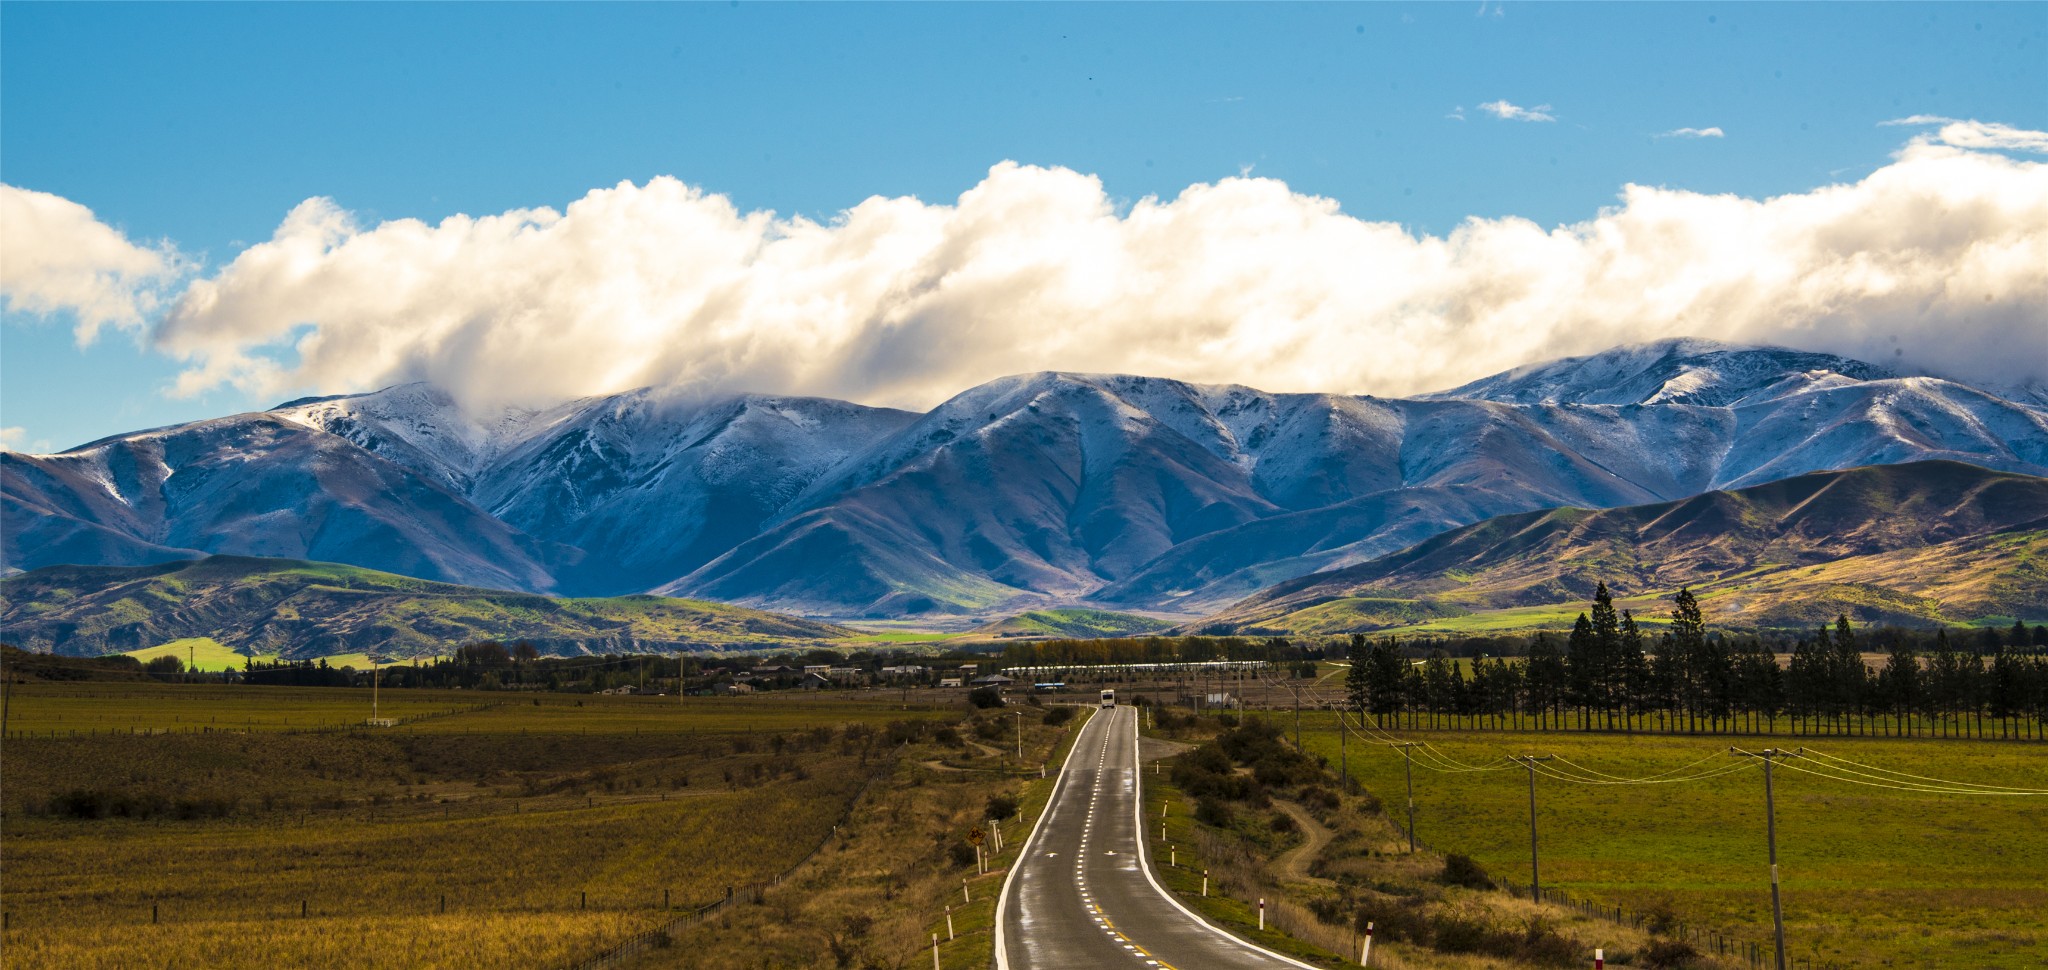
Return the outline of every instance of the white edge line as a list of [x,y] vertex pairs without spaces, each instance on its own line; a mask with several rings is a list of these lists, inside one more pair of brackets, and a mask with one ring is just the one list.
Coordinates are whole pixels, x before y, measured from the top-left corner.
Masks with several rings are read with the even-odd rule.
[[1090,712],[1076,731],[1076,739],[1055,780],[1055,785],[1039,818],[1033,822],[1032,829],[1006,876],[1000,889],[995,915],[994,945],[996,970],[1008,970],[1005,931],[1007,909],[1013,884],[1044,827],[1043,822],[1050,815],[1067,778],[1067,770],[1075,753],[1080,750],[1079,739],[1099,708],[1083,708]]
[[1136,783],[1134,812],[1140,867],[1152,888],[1165,900],[1200,926],[1221,937],[1248,949],[1304,970],[1320,970],[1324,969],[1269,950],[1238,936],[1211,923],[1185,906],[1159,883],[1153,874],[1146,845],[1144,803],[1142,792],[1142,763],[1139,758],[1140,738],[1135,717],[1133,722],[1133,770]]

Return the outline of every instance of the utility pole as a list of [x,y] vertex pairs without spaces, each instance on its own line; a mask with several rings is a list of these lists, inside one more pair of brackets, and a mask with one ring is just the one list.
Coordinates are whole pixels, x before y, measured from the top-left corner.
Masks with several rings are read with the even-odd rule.
[[1340,760],[1340,789],[1348,788],[1348,763],[1347,736],[1349,732],[1348,723],[1348,714],[1340,706],[1337,712],[1339,716]]
[[1021,711],[1013,711],[1013,715],[1015,719],[1017,759],[1021,768],[1023,764],[1021,738]]
[[379,717],[379,683],[377,658],[372,656],[368,658],[372,665],[373,683],[373,713],[372,724],[376,724]]
[[1407,787],[1407,809],[1409,850],[1412,855],[1416,850],[1415,825],[1414,817],[1415,807],[1412,780],[1412,749],[1417,746],[1418,742],[1406,742],[1394,746],[1402,749],[1404,756],[1404,769]]
[[1536,762],[1552,760],[1552,756],[1525,755],[1510,759],[1524,764],[1528,771],[1529,788],[1531,861],[1531,888],[1532,902],[1540,902],[1540,880],[1538,856],[1535,776],[1534,767]]
[[1803,756],[1803,748],[1793,751],[1768,747],[1759,752],[1749,752],[1731,747],[1731,753],[1747,757],[1759,758],[1763,761],[1766,795],[1766,818],[1774,928],[1776,970],[1786,970],[1787,960],[1777,855],[1775,841],[1774,800],[1772,778],[1772,770],[1775,759]]

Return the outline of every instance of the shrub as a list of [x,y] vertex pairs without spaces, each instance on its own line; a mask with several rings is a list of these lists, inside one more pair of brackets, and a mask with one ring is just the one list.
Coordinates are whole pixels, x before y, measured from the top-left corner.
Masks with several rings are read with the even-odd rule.
[[934,732],[934,739],[939,743],[951,747],[962,747],[962,740],[957,730],[951,727],[943,727]]
[[1016,798],[1008,795],[992,795],[987,799],[986,816],[999,822],[1011,818],[1017,813],[1018,803]]
[[1434,948],[1447,953],[1478,953],[1491,951],[1489,938],[1492,934],[1485,925],[1475,920],[1443,913],[1433,920]]
[[1362,901],[1353,917],[1354,929],[1362,933],[1371,925],[1377,938],[1398,942],[1410,942],[1427,945],[1432,939],[1432,926],[1422,913],[1421,901],[1387,898]]
[[964,841],[956,841],[951,844],[949,851],[952,863],[957,867],[966,867],[974,865],[977,857],[974,846]]
[[1654,940],[1644,955],[1645,965],[1655,970],[1682,970],[1693,965],[1700,957],[1699,952],[1690,944],[1683,940]]
[[1469,857],[1461,854],[1452,854],[1446,857],[1444,866],[1440,879],[1448,885],[1459,886],[1472,889],[1491,889],[1493,884],[1490,878],[1480,865]]
[[[1555,932],[1548,920],[1538,916],[1529,921],[1521,945],[1515,955],[1526,962],[1555,967],[1573,967],[1583,965],[1583,950],[1581,946]],[[1616,956],[1615,963],[1624,962]]]
[[1071,721],[1075,715],[1075,708],[1067,705],[1059,705],[1048,709],[1042,719],[1042,723],[1048,726],[1059,726]]
[[1006,705],[999,689],[992,685],[973,689],[968,695],[968,702],[977,709],[986,709],[999,708]]
[[1298,825],[1291,816],[1283,812],[1275,812],[1271,818],[1269,824],[1271,830],[1277,833],[1292,833],[1298,830]]
[[1201,823],[1219,827],[1230,827],[1234,821],[1234,814],[1226,801],[1213,796],[1201,796],[1197,798],[1195,817]]

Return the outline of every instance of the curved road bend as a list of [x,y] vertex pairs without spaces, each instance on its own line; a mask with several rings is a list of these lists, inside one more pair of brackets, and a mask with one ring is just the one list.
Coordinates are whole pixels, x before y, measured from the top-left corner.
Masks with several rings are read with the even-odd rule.
[[1277,970],[1313,967],[1256,947],[1214,928],[1177,903],[1151,876],[1138,833],[1140,801],[1136,708],[1122,706],[1097,712],[1084,726],[1060,774],[1046,812],[1005,883],[998,906],[996,950],[998,970],[1106,970],[1159,967],[1169,970]]

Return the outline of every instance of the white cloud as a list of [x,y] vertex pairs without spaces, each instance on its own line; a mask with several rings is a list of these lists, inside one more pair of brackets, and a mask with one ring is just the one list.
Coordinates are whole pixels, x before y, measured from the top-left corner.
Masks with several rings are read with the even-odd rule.
[[1908,151],[1917,146],[1936,145],[1969,150],[2001,150],[2048,154],[2048,132],[2015,128],[2005,124],[1927,115],[1915,115],[1883,122],[1879,126],[1937,126],[1935,131],[1916,136],[1909,144]]
[[1450,113],[1445,116],[1448,119],[1462,122],[1467,120],[1462,106],[1456,106]]
[[1480,104],[1479,108],[1503,120],[1534,122],[1553,122],[1557,119],[1551,113],[1552,107],[1546,103],[1532,108],[1525,108],[1512,104],[1504,99]]
[[0,451],[20,451],[27,435],[26,429],[18,426],[0,427]]
[[1682,127],[1661,133],[1658,137],[1699,139],[1708,138],[1725,138],[1724,130],[1717,126],[1704,128]]
[[132,243],[121,232],[100,222],[88,208],[56,195],[0,184],[0,299],[13,313],[41,316],[64,312],[74,313],[80,344],[90,342],[105,325],[142,330],[166,285],[187,270],[187,265],[168,243],[146,248]]
[[2002,383],[2048,377],[2048,165],[1992,153],[1923,145],[1857,181],[1764,200],[1628,185],[1615,206],[1582,223],[1547,229],[1520,218],[1471,219],[1441,238],[1358,218],[1270,178],[1236,177],[1120,208],[1095,177],[1003,162],[951,205],[876,196],[824,223],[737,210],[728,199],[667,178],[594,190],[566,207],[364,226],[329,199],[307,200],[265,241],[189,288],[156,330],[158,346],[190,362],[180,387],[191,392],[229,382],[271,394],[360,390],[406,380],[435,380],[471,404],[540,403],[646,385],[811,394],[922,408],[993,376],[1040,369],[1130,372],[1285,389],[1398,394],[1442,388],[1524,362],[1674,335],[1786,344]]

